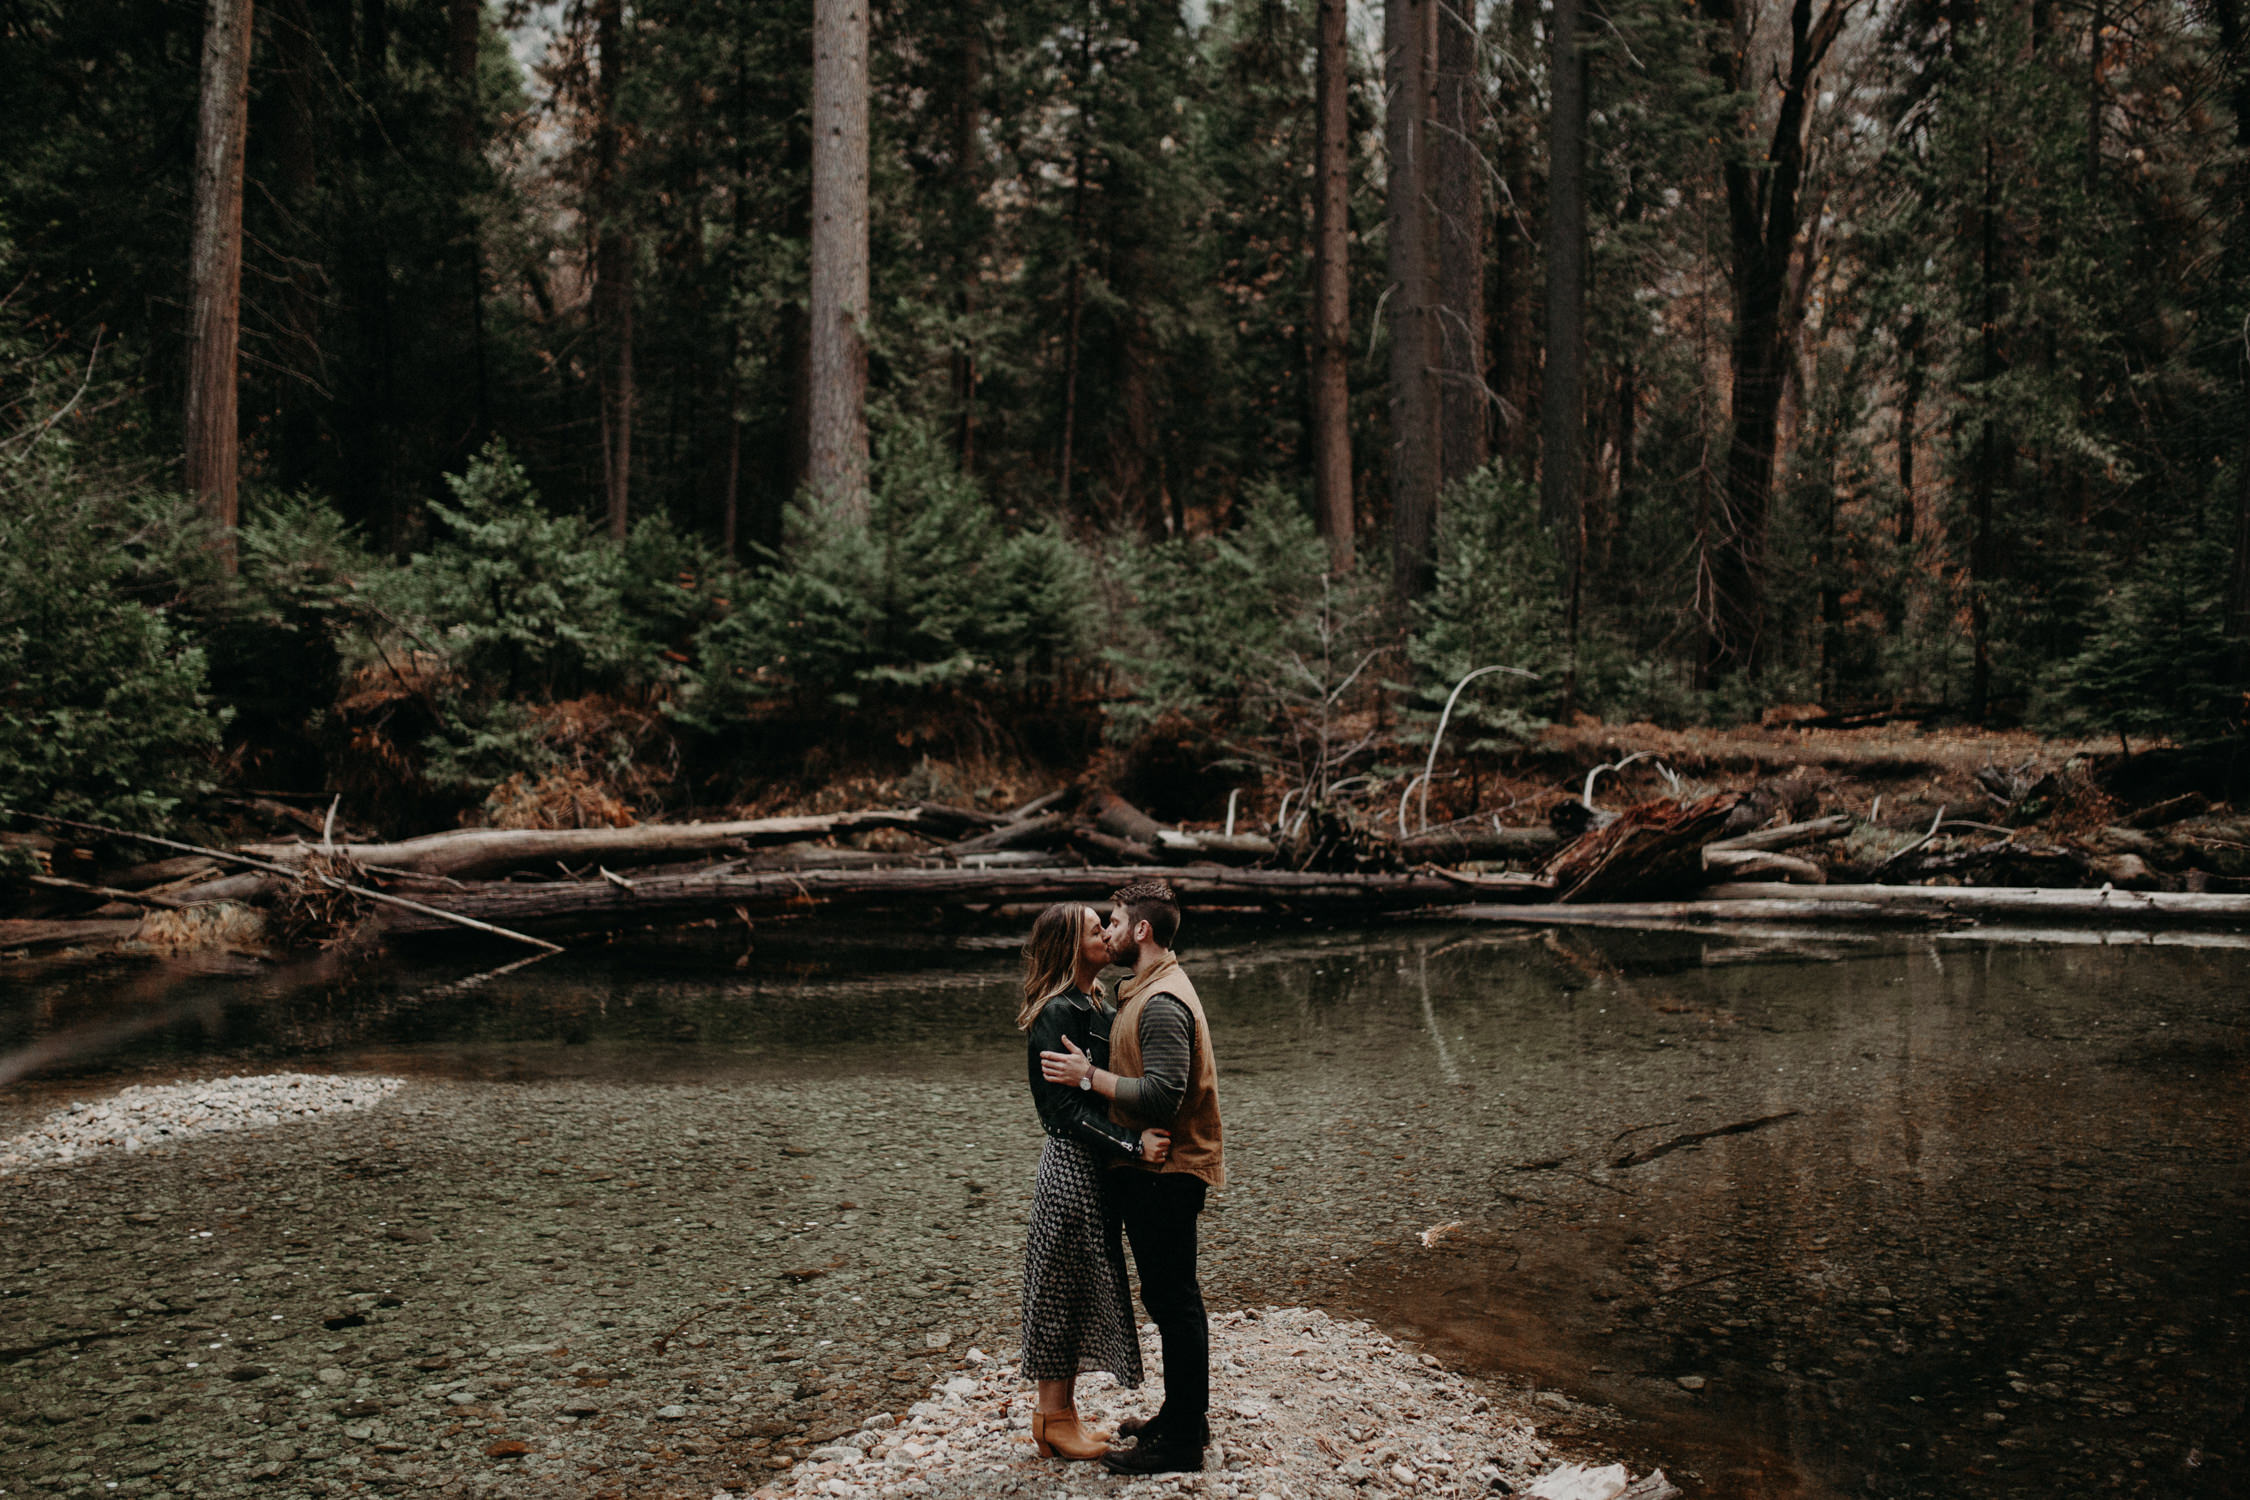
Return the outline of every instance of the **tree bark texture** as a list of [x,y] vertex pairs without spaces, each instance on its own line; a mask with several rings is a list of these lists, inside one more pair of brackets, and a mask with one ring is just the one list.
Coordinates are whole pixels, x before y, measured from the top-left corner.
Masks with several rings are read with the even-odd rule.
[[1428,584],[1438,517],[1441,452],[1439,417],[1433,230],[1430,194],[1430,81],[1436,9],[1441,0],[1386,0],[1385,15],[1387,200],[1390,345],[1391,490],[1394,593],[1403,600],[1418,596]]
[[234,530],[239,520],[239,449],[237,391],[242,245],[242,203],[249,72],[254,17],[252,0],[207,0],[201,61],[190,258],[190,320],[185,420],[185,477],[188,488],[219,531],[216,544],[228,572],[236,565]]
[[1448,485],[1481,468],[1489,455],[1486,374],[1485,247],[1485,165],[1481,155],[1484,115],[1474,4],[1464,0],[1436,0],[1435,78],[1431,157],[1433,162],[1438,304],[1437,331],[1440,396],[1441,480]]
[[1354,564],[1356,515],[1351,454],[1348,373],[1349,351],[1349,276],[1348,0],[1319,0],[1316,64],[1312,438],[1316,515],[1335,573],[1348,572]]
[[606,509],[610,536],[622,542],[629,526],[635,396],[633,350],[634,275],[635,247],[626,218],[625,195],[619,177],[622,164],[622,125],[617,117],[618,97],[625,66],[623,0],[600,0],[595,16],[598,69],[596,77],[596,229],[593,306],[598,355]]
[[1580,0],[1555,0],[1549,24],[1551,104],[1546,239],[1545,353],[1542,388],[1541,519],[1557,540],[1569,586],[1575,591],[1584,534],[1583,514],[1586,231],[1585,189],[1586,69],[1580,46]]
[[865,409],[867,361],[862,329],[868,311],[869,17],[866,0],[814,0],[812,223],[810,250],[810,380],[809,485],[821,501],[855,517],[867,514],[868,434]]
[[[1705,677],[1758,672],[1765,658],[1766,531],[1789,354],[1802,306],[1789,296],[1792,267],[1799,250],[1807,136],[1816,80],[1852,0],[1832,0],[1816,13],[1813,0],[1791,0],[1786,64],[1774,72],[1780,90],[1770,142],[1762,160],[1733,159],[1725,167],[1734,317],[1732,344],[1732,428],[1724,471],[1702,547],[1711,600],[1702,668]],[[1732,93],[1755,87],[1748,15],[1732,0],[1703,0],[1702,13],[1713,25],[1709,56],[1714,77]]]

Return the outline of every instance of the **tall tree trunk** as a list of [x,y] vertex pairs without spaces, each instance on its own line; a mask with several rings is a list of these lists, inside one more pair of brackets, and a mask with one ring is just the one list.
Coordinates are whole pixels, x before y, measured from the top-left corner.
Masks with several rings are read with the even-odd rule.
[[[1703,675],[1708,680],[1735,671],[1755,678],[1765,659],[1766,532],[1788,358],[1802,306],[1788,294],[1800,237],[1807,134],[1815,81],[1853,0],[1829,0],[1816,17],[1814,0],[1792,0],[1786,67],[1777,71],[1780,91],[1772,134],[1763,162],[1731,160],[1725,168],[1731,247],[1730,267],[1735,323],[1732,344],[1732,428],[1717,510],[1702,542],[1712,604],[1704,647]],[[1703,0],[1703,13],[1716,24],[1709,55],[1713,73],[1731,93],[1752,85],[1747,16],[1730,0]]]
[[1441,453],[1436,357],[1429,133],[1430,84],[1436,0],[1386,0],[1385,20],[1388,265],[1391,328],[1390,381],[1393,589],[1399,600],[1411,600],[1426,588],[1432,568],[1438,506]]
[[1487,336],[1484,290],[1485,168],[1481,155],[1484,115],[1473,0],[1435,0],[1434,128],[1432,134],[1439,313],[1441,479],[1450,484],[1481,468],[1489,455],[1485,363]]
[[1584,536],[1583,498],[1586,233],[1584,146],[1587,110],[1585,61],[1580,48],[1580,0],[1555,0],[1550,19],[1550,93],[1545,352],[1542,388],[1541,520],[1555,537],[1564,562],[1569,622],[1575,636]]
[[[1616,482],[1612,545],[1624,545],[1630,529],[1637,495],[1637,454],[1638,408],[1641,397],[1639,365],[1635,359],[1629,355],[1620,366],[1617,389]],[[1609,565],[1611,552],[1605,547],[1602,565],[1605,570]]]
[[[1491,365],[1500,451],[1518,458],[1524,472],[1530,472],[1533,437],[1531,424],[1533,336],[1532,324],[1533,232],[1531,223],[1533,154],[1530,148],[1534,126],[1519,99],[1517,103],[1503,111],[1500,135],[1500,201],[1494,219],[1492,354]],[[1509,76],[1520,78],[1531,72],[1537,0],[1510,0],[1504,15],[1507,54],[1512,61]]]
[[1316,73],[1312,416],[1312,452],[1317,517],[1334,573],[1350,571],[1355,559],[1355,511],[1349,425],[1349,262],[1348,0],[1319,0]]
[[619,178],[622,161],[622,126],[616,111],[625,66],[623,0],[600,0],[595,13],[598,72],[596,78],[597,213],[593,305],[599,372],[604,483],[609,534],[618,541],[625,540],[629,525],[635,400],[633,347],[635,243],[628,224],[626,196]]
[[[456,148],[466,165],[472,165],[480,148],[481,109],[479,76],[485,20],[483,0],[448,0],[448,64],[457,92],[454,132]],[[464,228],[467,245],[467,287],[475,378],[474,434],[479,436],[488,430],[488,358],[483,299],[484,264],[480,225],[474,217],[465,218]]]
[[822,500],[851,516],[867,515],[868,433],[865,408],[867,363],[862,326],[868,314],[869,22],[867,0],[814,0],[812,227],[810,250],[810,486]]
[[1980,384],[1987,412],[1981,421],[1972,482],[1972,532],[1970,548],[1970,605],[1972,644],[1972,675],[1969,710],[1972,721],[1982,724],[1990,711],[1991,671],[1989,594],[1995,575],[1994,500],[2003,461],[2004,440],[1990,408],[1996,397],[1991,387],[2003,368],[1998,326],[2003,312],[1999,243],[1999,216],[1996,147],[1989,132],[1984,141],[1980,222],[1981,303],[1979,341]]
[[237,566],[233,532],[239,520],[237,388],[242,237],[242,206],[249,68],[254,19],[252,0],[208,0],[202,52],[189,279],[191,304],[185,420],[185,477],[187,486],[218,530],[215,545],[229,573]]
[[1924,316],[1918,311],[1911,315],[1900,336],[1901,378],[1897,436],[1897,477],[1900,493],[1895,529],[1897,545],[1903,550],[1913,546],[1916,529],[1916,447],[1919,423],[1919,404],[1924,378],[1921,362],[1922,345],[1926,329]]
[[[2225,626],[2237,645],[2236,666],[2237,680],[2250,679],[2250,356],[2237,341],[2230,341],[2238,388],[2234,526]],[[2238,162],[2250,163],[2250,35],[2242,14],[2242,0],[2210,0],[2217,25],[2237,143]],[[2238,300],[2250,286],[2250,171],[2238,165],[2232,176],[2234,189],[2226,241],[2230,273],[2225,279]],[[2230,321],[2244,314],[2240,300],[2223,309]]]

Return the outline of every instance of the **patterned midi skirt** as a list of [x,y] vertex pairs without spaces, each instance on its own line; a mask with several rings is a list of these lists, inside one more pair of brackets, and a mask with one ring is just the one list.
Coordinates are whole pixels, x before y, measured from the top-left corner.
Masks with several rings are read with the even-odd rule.
[[1102,1169],[1083,1145],[1047,1137],[1037,1174],[1028,1227],[1023,1284],[1022,1372],[1030,1380],[1064,1379],[1095,1371],[1110,1371],[1124,1386],[1139,1386],[1143,1373],[1137,1328],[1131,1311],[1120,1228],[1105,1212]]

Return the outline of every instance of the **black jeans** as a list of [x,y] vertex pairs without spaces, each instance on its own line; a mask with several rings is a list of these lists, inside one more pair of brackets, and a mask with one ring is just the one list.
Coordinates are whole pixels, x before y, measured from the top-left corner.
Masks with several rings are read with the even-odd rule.
[[1197,1271],[1198,1218],[1205,1204],[1207,1186],[1201,1179],[1182,1173],[1152,1173],[1125,1167],[1108,1173],[1115,1213],[1130,1243],[1139,1274],[1143,1306],[1159,1329],[1163,1353],[1165,1394],[1157,1419],[1169,1428],[1184,1421],[1183,1432],[1200,1433],[1209,1407],[1209,1332]]

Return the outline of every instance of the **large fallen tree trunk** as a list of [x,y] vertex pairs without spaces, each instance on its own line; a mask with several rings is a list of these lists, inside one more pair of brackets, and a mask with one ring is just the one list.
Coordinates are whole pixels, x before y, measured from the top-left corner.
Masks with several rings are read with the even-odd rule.
[[[567,830],[464,829],[381,844],[338,844],[330,852],[366,868],[474,878],[551,864],[623,866],[666,862],[700,854],[738,851],[878,829],[905,829],[940,839],[954,836],[970,827],[988,827],[1000,821],[987,815],[927,804],[913,808],[735,821]],[[277,863],[298,864],[322,850],[318,844],[250,845],[245,853]]]
[[1700,926],[1777,923],[1894,924],[2037,920],[2075,925],[2113,924],[2121,928],[2195,926],[2250,927],[2250,895],[2050,889],[2029,887],[1788,886],[1744,883],[1709,886],[1694,900],[1551,905],[1501,905],[1482,900],[1443,914],[1451,918],[1537,925]]
[[[431,899],[448,911],[524,931],[568,933],[776,911],[878,907],[1008,904],[1073,899],[1100,902],[1119,886],[1147,876],[1146,867],[1091,867],[1083,869],[927,869],[837,870],[653,877],[634,880],[514,884],[492,883]],[[1165,876],[1187,908],[1259,908],[1366,916],[1493,897],[1432,875],[1345,874],[1208,868],[1170,870]],[[386,930],[400,934],[440,931],[438,919],[409,912],[385,913]]]

